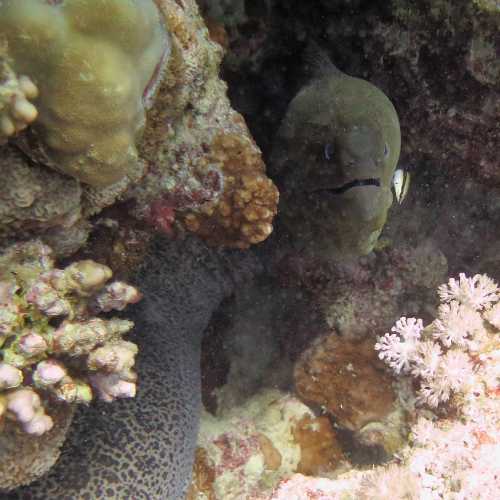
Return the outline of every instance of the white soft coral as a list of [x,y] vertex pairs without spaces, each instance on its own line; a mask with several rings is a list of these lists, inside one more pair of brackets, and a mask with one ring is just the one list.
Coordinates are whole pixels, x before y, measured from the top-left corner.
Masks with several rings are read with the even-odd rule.
[[408,373],[417,356],[417,351],[418,343],[423,327],[422,319],[410,318],[402,317],[391,330],[393,333],[387,333],[378,339],[375,349],[379,351],[379,358],[385,360],[396,373]]
[[487,308],[499,299],[500,295],[499,289],[496,283],[486,275],[481,275],[477,274],[471,278],[466,277],[465,273],[460,273],[458,281],[454,278],[450,278],[448,284],[441,285],[438,289],[438,293],[442,302],[449,302],[455,300],[461,304],[469,307],[475,310],[481,310]]
[[471,393],[479,393],[484,384],[490,386],[498,380],[491,368],[486,369],[483,359],[487,352],[491,358],[493,347],[491,333],[485,326],[487,321],[494,326],[497,321],[498,311],[498,304],[491,306],[499,297],[499,289],[495,282],[483,274],[468,279],[464,274],[460,274],[459,279],[450,279],[448,283],[440,286],[438,292],[442,302],[439,308],[438,318],[427,328],[423,328],[422,320],[402,317],[391,330],[379,339],[375,346],[379,356],[391,367],[396,374],[410,373],[420,381],[417,402],[436,408],[440,403],[448,401],[454,394],[460,394],[465,401]]

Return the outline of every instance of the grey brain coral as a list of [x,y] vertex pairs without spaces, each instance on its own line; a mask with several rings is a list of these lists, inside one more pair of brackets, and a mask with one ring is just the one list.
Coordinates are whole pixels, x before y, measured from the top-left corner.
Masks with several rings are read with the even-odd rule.
[[98,404],[80,411],[77,415],[58,463],[44,479],[2,498],[10,500],[55,498],[59,500],[80,498],[147,499],[162,499],[175,500],[184,498],[190,480],[201,407],[199,358],[202,335],[213,311],[232,290],[232,281],[223,261],[216,251],[210,250],[197,240],[171,243],[164,239],[156,242],[136,280],[145,297],[137,307],[134,319],[140,335],[135,340],[139,346],[137,365],[139,380],[137,397],[126,402],[117,401],[110,405]]

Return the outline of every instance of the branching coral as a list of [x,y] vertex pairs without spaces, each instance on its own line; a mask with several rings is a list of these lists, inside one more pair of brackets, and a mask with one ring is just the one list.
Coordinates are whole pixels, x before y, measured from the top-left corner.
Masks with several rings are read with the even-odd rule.
[[136,345],[121,338],[132,328],[133,322],[116,318],[102,319],[93,316],[102,311],[121,310],[129,303],[137,302],[140,298],[138,291],[125,283],[115,282],[106,285],[112,274],[108,267],[89,260],[75,262],[63,269],[54,268],[50,249],[37,241],[11,247],[0,259],[0,378],[0,418],[7,418],[18,422],[26,433],[40,435],[51,429],[53,423],[50,415],[52,402],[86,403],[92,400],[94,391],[101,400],[110,401],[118,397],[134,397],[136,376],[132,369],[137,351]]
[[[41,95],[36,104],[39,116],[31,131],[37,140],[43,162],[92,186],[105,186],[116,182],[140,166],[135,145],[144,128],[145,107],[151,104],[151,96],[157,85],[160,68],[168,58],[169,43],[157,10],[152,0],[121,1],[117,0],[54,2],[42,0],[5,1],[0,4],[0,30],[3,41],[7,43],[14,71],[32,79],[19,81],[26,97],[35,97],[37,87]],[[19,100],[12,110],[26,122],[33,121],[37,112],[29,102]],[[34,149],[26,147],[32,154]]]

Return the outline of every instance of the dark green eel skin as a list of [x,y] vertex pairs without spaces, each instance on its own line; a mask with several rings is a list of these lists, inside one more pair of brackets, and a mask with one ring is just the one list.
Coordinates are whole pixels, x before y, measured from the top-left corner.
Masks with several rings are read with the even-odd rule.
[[117,401],[110,404],[100,403],[79,410],[58,462],[47,476],[29,486],[0,497],[4,499],[69,500],[121,499],[134,500],[183,500],[190,482],[201,407],[200,394],[200,349],[202,336],[213,312],[224,298],[233,291],[233,277],[222,254],[193,239],[177,243],[161,239],[153,242],[152,249],[135,281],[145,297],[136,307],[133,319],[136,323],[134,340],[139,346],[138,368],[139,384],[136,398]]
[[349,76],[337,69],[318,47],[310,46],[307,57],[314,65],[314,77],[292,100],[274,141],[270,169],[276,178],[282,194],[280,213],[296,241],[311,242],[339,256],[355,256],[367,254],[372,250],[386,221],[388,210],[392,203],[392,179],[399,157],[401,143],[399,121],[395,108],[384,93],[368,81]]

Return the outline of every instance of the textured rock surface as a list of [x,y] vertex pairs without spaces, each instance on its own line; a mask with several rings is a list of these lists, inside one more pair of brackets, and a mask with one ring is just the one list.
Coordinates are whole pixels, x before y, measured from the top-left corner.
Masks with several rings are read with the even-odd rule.
[[311,410],[294,396],[272,389],[263,389],[240,405],[228,408],[220,408],[216,416],[204,413],[202,417],[198,445],[197,465],[190,494],[192,499],[203,492],[216,500],[255,498],[259,491],[277,483],[282,478],[295,472],[330,473],[336,469],[344,458],[335,431],[326,417],[316,417]]
[[137,397],[127,402],[119,401],[110,405],[95,405],[78,412],[59,461],[46,478],[11,495],[8,499],[47,499],[101,498],[134,499],[166,498],[176,500],[184,498],[191,476],[200,412],[200,384],[199,361],[201,337],[213,311],[231,290],[232,282],[217,254],[195,240],[171,243],[164,239],[155,243],[135,283],[145,291],[145,298],[138,308],[135,320],[141,333],[136,340],[140,348],[137,364],[140,383]]

